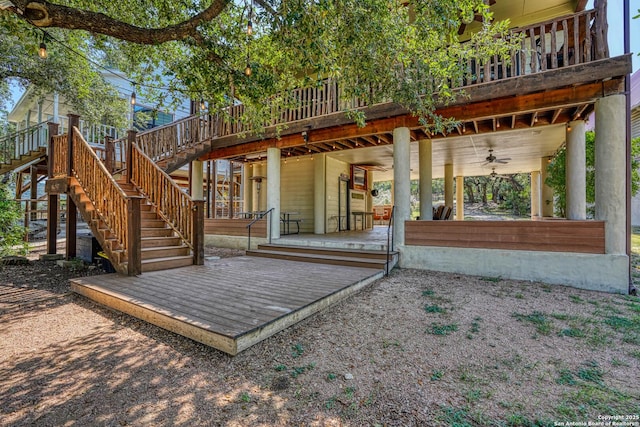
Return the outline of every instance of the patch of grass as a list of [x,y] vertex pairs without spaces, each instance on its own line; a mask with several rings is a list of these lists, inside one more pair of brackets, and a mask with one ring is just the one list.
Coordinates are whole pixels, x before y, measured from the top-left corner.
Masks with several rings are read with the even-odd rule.
[[430,313],[443,313],[447,310],[443,308],[436,304],[431,305],[427,304],[424,307],[425,312]]
[[324,405],[326,409],[332,409],[335,407],[336,397],[332,397],[325,401]]
[[585,334],[581,329],[571,327],[561,330],[559,334],[561,336],[565,336],[577,338],[581,338],[585,336]]
[[601,384],[602,382],[603,371],[599,367],[586,367],[580,368],[577,372],[577,376],[581,379],[585,381],[593,382],[597,384]]
[[432,323],[430,329],[427,331],[434,335],[445,336],[450,334],[458,330],[458,325],[454,323],[455,324],[444,324]]
[[327,376],[327,380],[330,381],[334,381],[337,377],[338,376],[334,373],[328,373]]
[[481,277],[480,279],[481,281],[497,283],[503,280],[502,279],[499,275],[498,277]]
[[444,371],[438,370],[433,370],[432,373],[431,377],[431,381],[437,381],[441,379],[444,375]]
[[531,323],[535,325],[537,332],[543,335],[550,335],[552,328],[552,322],[548,320],[544,313],[534,311],[532,314],[526,315],[515,313],[513,315],[517,320],[522,321],[526,321]]
[[281,364],[274,366],[274,368],[275,370],[280,372],[281,371],[286,371],[288,369],[285,365]]
[[468,403],[473,403],[479,401],[485,395],[482,391],[482,390],[477,389],[473,389],[468,391],[465,395],[465,399],[466,399]]
[[290,373],[293,378],[297,378],[300,375],[315,368],[315,363],[310,363],[310,364],[303,366],[294,367],[292,368]]
[[428,289],[422,292],[422,296],[431,296],[435,294],[436,293],[432,290]]
[[566,385],[570,385],[572,386],[577,384],[577,382],[571,370],[567,369],[562,369],[559,373],[559,377],[555,380],[559,384]]
[[302,344],[298,343],[297,343],[291,346],[291,356],[294,358],[300,357],[304,352],[304,348]]
[[618,316],[607,316],[603,322],[610,327],[615,330],[640,330],[640,316],[635,316],[631,319],[626,317]]
[[383,340],[383,342],[382,344],[384,349],[391,347],[401,348],[401,344],[397,341],[391,341]]
[[627,363],[623,361],[616,358],[613,358],[611,361],[611,365],[615,367],[628,367],[631,366]]
[[251,395],[247,392],[242,392],[240,396],[240,401],[244,403],[248,403],[251,402]]
[[353,387],[346,387],[344,390],[344,392],[345,396],[349,399],[353,399],[355,392],[355,388]]
[[531,419],[525,415],[521,414],[511,414],[507,416],[506,423],[506,427],[550,427],[556,425],[554,421],[543,419]]
[[474,424],[468,412],[468,409],[464,408],[442,407],[442,412],[439,418],[443,423],[452,427],[473,427]]
[[524,299],[524,295],[521,293],[516,293],[514,297],[517,299]]
[[578,304],[582,304],[586,301],[579,296],[575,295],[570,295],[569,298],[571,302]]

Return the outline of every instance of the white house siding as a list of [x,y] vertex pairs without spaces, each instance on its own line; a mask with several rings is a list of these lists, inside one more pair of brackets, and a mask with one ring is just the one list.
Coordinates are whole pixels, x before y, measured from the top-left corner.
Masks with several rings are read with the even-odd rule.
[[[314,168],[313,161],[310,157],[304,157],[289,158],[285,164],[282,160],[281,167],[281,188],[280,192],[281,208],[281,212],[295,212],[295,215],[291,214],[291,219],[301,219],[300,226],[300,232],[309,233],[314,233]],[[295,225],[292,225],[291,231],[295,231]]]
[[332,233],[338,231],[338,225],[337,221],[338,211],[339,185],[339,178],[342,173],[349,177],[349,164],[329,157],[326,157],[326,171],[325,175],[326,189],[326,229],[327,233]]

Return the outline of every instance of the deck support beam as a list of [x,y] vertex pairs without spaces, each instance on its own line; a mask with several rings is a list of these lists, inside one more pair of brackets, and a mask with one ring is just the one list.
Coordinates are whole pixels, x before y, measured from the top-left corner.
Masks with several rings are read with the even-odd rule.
[[456,208],[455,219],[459,221],[464,220],[464,176],[456,176]]
[[410,203],[410,130],[406,127],[394,128],[393,135],[394,185],[393,187],[395,210],[393,227],[394,239],[395,245],[401,246],[405,243],[404,222],[410,220],[411,211]]
[[585,122],[581,120],[569,122],[566,131],[566,218],[572,220],[582,220],[586,219],[586,162],[585,139]]
[[541,188],[540,177],[540,171],[533,171],[530,173],[531,187],[531,215],[532,219],[538,218],[541,216],[540,207]]
[[314,234],[326,234],[326,154],[322,153],[320,154],[314,154]]
[[454,178],[453,173],[453,164],[449,163],[444,165],[444,186],[445,206],[453,207],[454,192],[453,191]]
[[625,186],[626,176],[626,155],[625,144],[626,138],[624,121],[625,117],[625,95],[613,95],[597,100],[595,108],[596,113],[595,168],[595,195],[596,199],[595,216],[596,220],[605,220],[605,253],[610,254],[626,254],[626,190]]
[[281,149],[272,147],[267,149],[267,210],[273,209],[270,218],[270,229],[271,237],[276,239],[280,237],[280,177],[281,155]]
[[433,174],[432,153],[432,140],[429,139],[419,140],[419,180],[420,202],[420,220],[433,220],[433,199],[432,178]]

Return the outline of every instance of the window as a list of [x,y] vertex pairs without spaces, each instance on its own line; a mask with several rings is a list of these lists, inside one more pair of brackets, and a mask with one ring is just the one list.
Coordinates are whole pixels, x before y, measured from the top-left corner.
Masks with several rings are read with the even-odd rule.
[[134,126],[138,131],[149,129],[167,124],[173,121],[173,115],[171,114],[148,107],[138,105],[134,105]]

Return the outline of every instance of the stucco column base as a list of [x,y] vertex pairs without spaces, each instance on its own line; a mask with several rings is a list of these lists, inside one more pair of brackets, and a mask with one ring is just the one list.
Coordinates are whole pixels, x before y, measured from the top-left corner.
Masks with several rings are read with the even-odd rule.
[[429,139],[419,141],[419,179],[420,201],[420,220],[433,220],[433,201],[432,178],[433,174],[432,155],[432,141]]

